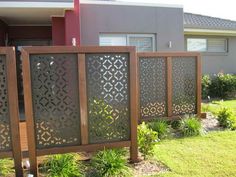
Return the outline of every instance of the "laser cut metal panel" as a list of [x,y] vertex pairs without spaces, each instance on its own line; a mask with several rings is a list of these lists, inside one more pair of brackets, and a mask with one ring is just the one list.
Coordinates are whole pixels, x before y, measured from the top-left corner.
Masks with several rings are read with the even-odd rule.
[[7,81],[6,59],[6,56],[4,55],[0,55],[0,152],[7,151],[11,151],[12,148],[11,141],[10,122],[9,117],[8,100]]
[[159,58],[140,58],[140,91],[141,97],[140,101],[141,111],[141,118],[145,119],[146,118],[156,118],[164,116],[168,115],[167,114],[167,105],[166,101],[167,97],[166,78],[166,62],[165,58],[157,57]]
[[196,114],[196,89],[197,91],[196,84],[196,77],[197,79],[196,72],[196,61],[194,57],[185,57],[187,58],[179,57],[173,57],[172,61],[172,65],[173,89],[173,100],[172,105],[173,115]]
[[88,112],[89,116],[88,120],[89,128],[89,143],[95,143],[110,142],[128,140],[130,139],[130,123],[129,114],[130,116],[129,107],[129,77],[128,79],[129,71],[129,54],[86,54],[87,79],[88,101]]
[[43,54],[39,55],[30,55],[31,75],[32,89],[33,101],[33,105],[36,140],[38,149],[43,148],[76,145],[80,145],[80,124],[79,111],[78,80],[78,63],[76,54]]

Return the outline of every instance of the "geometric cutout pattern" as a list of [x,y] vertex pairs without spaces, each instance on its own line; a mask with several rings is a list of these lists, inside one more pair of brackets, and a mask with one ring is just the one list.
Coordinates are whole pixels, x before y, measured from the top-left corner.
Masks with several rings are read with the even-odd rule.
[[129,97],[129,54],[86,54],[87,82],[88,105],[88,109],[89,138],[89,143],[98,143],[120,141],[130,140],[130,126]]
[[186,58],[180,57],[173,57],[172,62],[172,68],[173,88],[172,107],[173,115],[196,114],[196,83],[197,85],[196,76],[196,62],[195,57],[184,57]]
[[76,54],[38,54],[36,55],[30,55],[31,78],[32,90],[35,133],[37,150],[38,149],[57,147],[76,145],[80,145],[80,127],[79,106],[78,83],[78,62]]
[[166,62],[165,58],[157,57],[159,58],[140,58],[140,91],[140,99],[141,113],[141,117],[142,119],[149,118],[155,118],[162,117],[167,115],[167,105],[166,101],[167,97],[166,78]]
[[12,150],[11,141],[10,124],[9,115],[9,111],[8,104],[9,106],[8,99],[7,80],[6,61],[6,56],[4,55],[0,55],[0,152],[6,151],[10,151]]

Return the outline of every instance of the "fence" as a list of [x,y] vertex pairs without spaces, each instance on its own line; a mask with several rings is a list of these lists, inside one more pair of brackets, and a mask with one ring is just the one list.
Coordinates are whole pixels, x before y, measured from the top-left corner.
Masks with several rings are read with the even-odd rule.
[[157,119],[161,117],[167,117],[168,119],[172,119],[177,118],[186,114],[197,114],[200,118],[201,110],[201,61],[199,53],[182,52],[182,53],[175,52],[175,53],[138,53],[139,73],[139,91],[140,107],[139,111],[140,117],[140,121],[150,120]]
[[4,158],[13,157],[14,159],[16,176],[23,176],[23,171],[21,165],[21,149],[20,144],[19,127],[18,104],[17,85],[16,87],[17,82],[16,77],[16,72],[15,53],[13,48],[8,48],[0,48],[0,158]]
[[[137,161],[137,128],[138,120],[143,121],[164,117],[171,119],[187,114],[196,114],[200,117],[201,105],[201,62],[199,53],[138,53],[137,58],[134,47],[27,47],[22,50],[23,64],[24,90],[25,108],[28,142],[28,151],[30,162],[31,173],[37,176],[37,157],[51,154],[84,151],[93,151],[105,148],[122,147],[130,147],[130,156],[132,161]],[[1,85],[0,92],[0,158],[13,157],[15,162],[16,176],[22,176],[20,139],[19,134],[19,126],[18,103],[15,54],[13,48],[0,48],[0,81]]]
[[137,59],[135,56],[135,48],[131,47],[45,47],[30,47],[23,50],[23,71],[25,107],[27,130],[28,138],[29,154],[31,173],[37,175],[37,156],[59,153],[86,151],[101,149],[105,147],[130,147],[131,157],[131,161],[137,161],[137,120],[138,116],[137,91]]

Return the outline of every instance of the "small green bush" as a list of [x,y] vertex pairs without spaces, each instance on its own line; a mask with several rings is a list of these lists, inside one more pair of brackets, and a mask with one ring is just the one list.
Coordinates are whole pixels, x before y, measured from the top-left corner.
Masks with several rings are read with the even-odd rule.
[[203,99],[207,99],[209,95],[212,98],[218,98],[222,99],[229,98],[236,98],[236,75],[219,73],[219,74],[213,76],[205,75],[202,78],[202,97]]
[[225,128],[234,129],[236,129],[236,117],[231,109],[227,108],[225,108],[225,107],[221,109],[218,113],[217,118],[218,116],[219,125]]
[[154,146],[157,141],[158,135],[158,133],[149,128],[147,124],[144,122],[138,126],[138,142],[139,150],[143,155],[144,159],[146,159],[146,157],[153,154],[153,150]]
[[171,128],[176,129],[174,130],[178,130],[179,129],[181,125],[181,121],[179,120],[174,120],[170,122]]
[[125,159],[124,151],[120,149],[111,149],[107,150],[104,150],[99,152],[92,158],[91,162],[92,166],[95,170],[96,175],[100,177],[125,177],[132,176],[130,168],[128,167],[128,163],[126,157]]
[[211,79],[209,75],[204,75],[202,78],[202,98],[205,99],[209,96],[209,88],[211,84]]
[[213,77],[209,86],[209,95],[213,98],[222,98],[220,99],[227,98],[231,98],[236,96],[236,77],[235,75],[225,74],[219,73],[219,74]]
[[61,154],[59,155],[52,155],[47,158],[43,164],[43,165],[40,170],[42,173],[46,173],[48,177],[78,177],[83,175],[82,166],[81,164],[76,157],[78,157],[78,155],[76,154]]
[[188,118],[182,119],[181,121],[181,125],[180,130],[183,136],[196,136],[201,134],[202,132],[202,127],[201,123],[198,118],[194,117],[190,117]]
[[0,159],[0,176],[7,176],[14,173],[14,168],[13,170],[14,165],[13,160],[9,159]]
[[163,120],[157,120],[153,122],[148,123],[150,124],[149,125],[150,128],[158,133],[158,138],[160,139],[164,139],[168,137],[169,137],[170,133],[169,125],[168,125],[167,121]]

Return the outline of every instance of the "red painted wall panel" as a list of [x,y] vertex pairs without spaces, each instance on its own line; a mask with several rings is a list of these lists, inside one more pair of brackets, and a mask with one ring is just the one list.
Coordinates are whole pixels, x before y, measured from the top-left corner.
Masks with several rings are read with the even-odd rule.
[[63,17],[52,17],[52,44],[55,45],[65,45],[65,18]]
[[65,44],[68,45],[72,45],[72,39],[75,38],[76,40],[76,44],[79,45],[80,45],[80,7],[79,0],[74,0],[74,10],[69,10],[65,12]]

